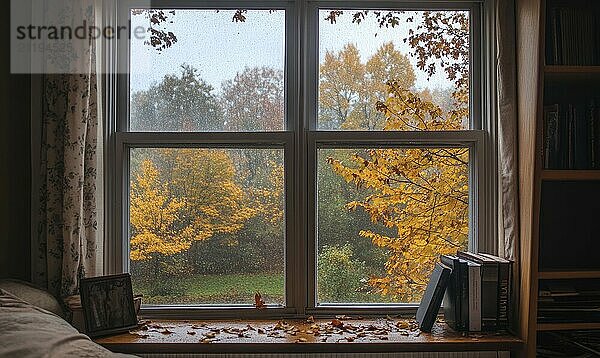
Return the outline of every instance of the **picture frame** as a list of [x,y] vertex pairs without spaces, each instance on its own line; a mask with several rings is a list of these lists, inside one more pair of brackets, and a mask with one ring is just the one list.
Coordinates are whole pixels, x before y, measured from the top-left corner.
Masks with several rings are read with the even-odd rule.
[[80,291],[82,308],[83,308],[86,332],[91,337],[95,337],[125,332],[138,326],[138,322],[135,308],[130,274],[121,274],[88,278],[82,279],[80,283]]

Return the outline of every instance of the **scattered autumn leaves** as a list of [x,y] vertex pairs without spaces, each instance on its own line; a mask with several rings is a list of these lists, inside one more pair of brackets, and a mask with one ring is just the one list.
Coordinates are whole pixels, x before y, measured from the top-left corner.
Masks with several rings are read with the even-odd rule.
[[379,341],[389,341],[392,334],[404,336],[416,336],[420,334],[417,324],[412,320],[385,318],[365,320],[361,317],[338,316],[330,320],[316,320],[311,316],[304,320],[294,320],[289,322],[282,320],[272,323],[265,321],[257,321],[252,324],[246,323],[232,323],[228,325],[220,323],[197,323],[185,322],[181,324],[166,324],[149,321],[142,321],[138,329],[128,332],[144,340],[152,336],[166,336],[186,333],[187,336],[198,336],[198,343],[211,343],[222,341],[261,337],[265,339],[286,340],[286,342],[302,343],[315,342],[339,343]]

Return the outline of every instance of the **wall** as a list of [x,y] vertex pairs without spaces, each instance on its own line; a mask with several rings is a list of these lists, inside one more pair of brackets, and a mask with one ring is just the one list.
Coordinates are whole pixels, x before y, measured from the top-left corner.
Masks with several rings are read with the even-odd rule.
[[31,190],[30,149],[30,77],[26,75],[10,75],[10,1],[1,1],[0,6],[0,183],[0,277],[9,277],[30,280],[30,194]]

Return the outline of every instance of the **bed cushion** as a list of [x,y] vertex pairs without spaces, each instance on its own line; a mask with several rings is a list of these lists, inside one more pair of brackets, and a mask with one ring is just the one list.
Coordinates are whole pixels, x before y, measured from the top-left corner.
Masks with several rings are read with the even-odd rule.
[[42,308],[55,314],[63,318],[65,317],[63,310],[60,304],[56,299],[56,298],[46,291],[42,290],[27,282],[13,279],[0,279],[0,288],[8,292],[18,298],[35,306]]
[[0,288],[0,357],[116,357],[135,357],[131,355],[115,354],[91,341],[87,336],[80,333],[60,317],[53,313],[24,301]]

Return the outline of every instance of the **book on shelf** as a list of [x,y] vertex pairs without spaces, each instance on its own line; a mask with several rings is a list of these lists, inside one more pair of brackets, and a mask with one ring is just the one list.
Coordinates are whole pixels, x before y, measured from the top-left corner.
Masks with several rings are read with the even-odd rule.
[[548,8],[546,39],[546,63],[555,65],[587,66],[600,64],[599,48],[600,42],[600,33],[597,28],[599,24],[597,19],[600,15],[599,6],[594,6],[590,7],[586,6],[577,7],[569,6],[552,6],[552,3]]
[[439,259],[445,264],[452,269],[449,279],[449,283],[444,296],[444,315],[446,323],[456,331],[474,331],[504,329],[508,329],[508,324],[510,305],[510,286],[512,263],[498,256],[482,253],[458,252],[457,255],[442,255]]
[[496,330],[498,327],[497,323],[498,319],[498,262],[485,256],[475,253],[459,251],[458,253],[458,257],[481,265],[481,326],[482,330]]
[[449,280],[452,269],[442,263],[437,262],[435,266],[417,311],[416,316],[416,320],[421,331],[430,332],[438,314]]
[[468,265],[467,261],[459,259],[456,255],[442,255],[440,259],[442,263],[446,265],[452,269],[448,286],[444,295],[443,304],[444,302],[444,318],[447,324],[455,330],[460,331],[468,330],[469,296]]
[[468,285],[469,289],[468,296],[469,307],[468,316],[468,331],[481,331],[481,320],[482,316],[481,307],[481,265],[476,263],[467,261],[468,267]]
[[544,323],[569,323],[600,322],[600,285],[597,280],[588,281],[580,280],[551,280],[541,282],[538,292],[538,321]]
[[559,116],[558,114],[559,110],[558,105],[553,105],[549,106],[545,106],[543,111],[544,119],[543,123],[544,141],[544,168],[555,168],[559,166],[558,162],[559,152],[558,132],[559,122]]
[[497,319],[497,323],[498,329],[508,329],[508,321],[510,305],[509,304],[511,289],[511,284],[510,286],[512,271],[512,265],[510,261],[500,257],[485,253],[480,254],[494,260],[498,263],[498,303],[497,310],[498,314]]
[[545,169],[600,169],[600,143],[598,139],[600,135],[600,103],[597,98],[592,98],[578,103],[563,103],[544,106],[543,117],[543,163]]

